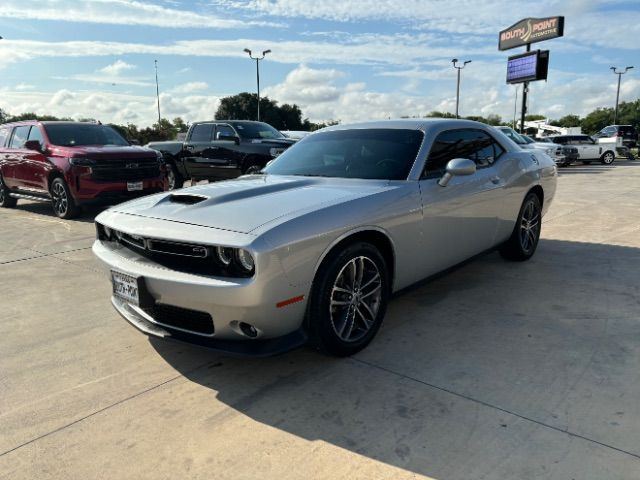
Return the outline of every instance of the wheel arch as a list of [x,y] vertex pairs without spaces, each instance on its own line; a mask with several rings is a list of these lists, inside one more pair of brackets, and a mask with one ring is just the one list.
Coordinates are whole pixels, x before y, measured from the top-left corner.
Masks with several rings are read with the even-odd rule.
[[395,246],[393,241],[386,231],[378,227],[368,226],[346,232],[331,243],[324,251],[318,260],[315,267],[313,277],[315,279],[319,270],[332,253],[339,249],[360,241],[369,243],[376,247],[381,253],[387,264],[389,279],[390,292],[392,292],[396,275],[395,272]]
[[527,192],[527,196],[529,193],[533,193],[537,195],[540,202],[541,208],[544,204],[544,190],[541,185],[535,185]]

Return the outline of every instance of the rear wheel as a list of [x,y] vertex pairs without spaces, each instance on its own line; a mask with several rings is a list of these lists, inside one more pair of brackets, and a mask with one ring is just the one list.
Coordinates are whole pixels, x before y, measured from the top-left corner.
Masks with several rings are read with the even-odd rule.
[[17,199],[10,197],[9,193],[10,193],[8,189],[4,183],[2,178],[0,175],[0,207],[11,208],[15,207],[17,203]]
[[526,197],[521,207],[514,229],[510,238],[500,248],[500,253],[506,260],[521,261],[525,261],[532,257],[535,252],[540,237],[542,212],[540,200],[535,193],[529,193]]
[[80,209],[76,204],[66,184],[62,178],[58,177],[53,180],[50,189],[52,200],[52,205],[55,215],[62,219],[71,219],[76,217],[80,214]]
[[255,162],[252,161],[246,165],[243,174],[250,175],[259,173],[262,169],[263,167],[259,164]]
[[603,154],[601,158],[601,163],[607,165],[609,165],[613,163],[615,159],[615,156],[613,152],[609,151]]
[[375,336],[381,325],[385,314],[389,295],[389,283],[386,263],[383,256],[373,245],[363,242],[358,242],[332,253],[323,263],[314,281],[307,318],[307,322],[311,344],[324,353],[337,356],[346,356],[354,354],[368,345]]

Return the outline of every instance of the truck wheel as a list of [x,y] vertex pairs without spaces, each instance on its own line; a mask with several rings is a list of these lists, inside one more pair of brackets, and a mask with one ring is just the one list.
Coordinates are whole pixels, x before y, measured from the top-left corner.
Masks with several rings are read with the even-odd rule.
[[251,161],[245,165],[245,170],[244,168],[243,174],[246,175],[256,174],[260,172],[262,170],[263,166],[254,161]]
[[76,217],[80,214],[80,209],[76,204],[64,180],[60,177],[56,177],[51,184],[50,189],[54,213],[61,219],[71,219]]
[[9,191],[3,181],[2,177],[0,175],[0,207],[9,208],[15,207],[17,203],[17,199],[9,196]]
[[601,163],[607,165],[609,165],[613,163],[615,159],[615,156],[613,152],[609,151],[607,151],[602,155],[601,159]]
[[172,163],[168,163],[167,166],[168,170],[167,171],[167,177],[169,190],[173,190],[182,188],[184,184],[184,179],[180,173],[177,170],[176,166]]

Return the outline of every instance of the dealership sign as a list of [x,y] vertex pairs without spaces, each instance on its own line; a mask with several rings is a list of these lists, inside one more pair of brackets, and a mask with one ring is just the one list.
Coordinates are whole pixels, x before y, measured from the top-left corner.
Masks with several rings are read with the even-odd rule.
[[505,50],[533,43],[563,36],[564,30],[564,16],[556,16],[558,17],[536,18],[527,18],[523,19],[499,33],[499,50]]

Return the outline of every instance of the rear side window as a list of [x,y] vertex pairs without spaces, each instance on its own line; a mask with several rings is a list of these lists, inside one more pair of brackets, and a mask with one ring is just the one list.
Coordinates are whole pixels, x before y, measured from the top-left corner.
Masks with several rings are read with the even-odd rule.
[[0,128],[0,147],[4,147],[5,145],[10,132],[10,128]]
[[451,160],[457,158],[464,158],[473,160],[479,168],[490,166],[504,153],[504,149],[490,135],[480,130],[462,129],[442,132],[436,138],[429,154],[424,173],[424,177],[431,178],[441,176],[445,171],[447,163]]
[[24,144],[28,137],[29,131],[31,127],[29,124],[25,126],[19,126],[15,128],[10,144],[10,148],[18,149],[23,148]]
[[213,134],[214,124],[195,124],[192,129],[189,141],[194,142],[207,142],[211,141]]

